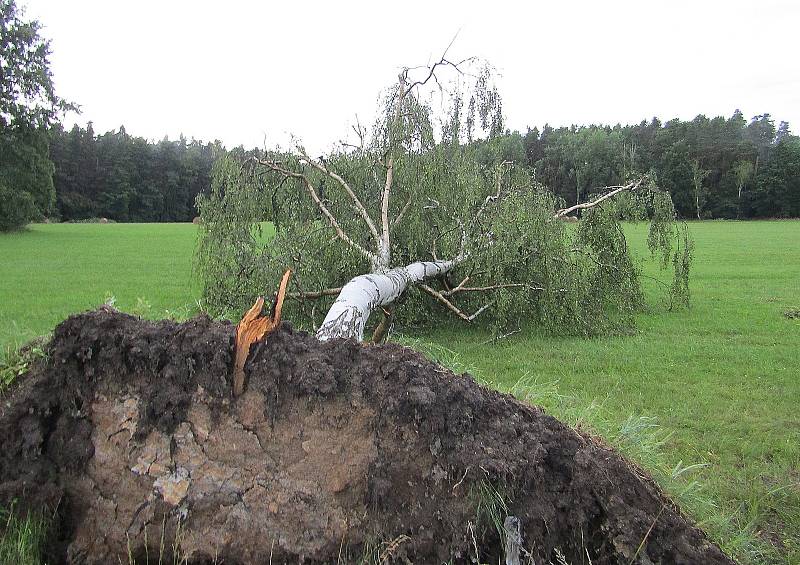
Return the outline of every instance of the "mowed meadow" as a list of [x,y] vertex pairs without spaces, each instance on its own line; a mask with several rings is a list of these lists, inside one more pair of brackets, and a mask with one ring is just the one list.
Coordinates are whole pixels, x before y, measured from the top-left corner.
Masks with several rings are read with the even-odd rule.
[[[590,339],[540,336],[532,329],[495,342],[483,330],[453,325],[447,329],[417,334],[408,330],[394,338],[416,347],[457,370],[469,370],[485,383],[545,407],[548,411],[618,447],[647,470],[729,553],[746,563],[800,563],[800,221],[692,222],[689,227],[695,240],[691,309],[669,312],[659,301],[659,283],[643,279],[651,307],[638,316],[638,328],[630,335]],[[112,300],[116,308],[150,318],[185,318],[199,311],[200,286],[191,273],[197,226],[190,224],[36,224],[21,232],[0,235],[0,345],[5,355],[27,340],[46,333],[67,316]],[[646,252],[646,225],[626,225],[630,243],[647,276],[664,278]]]

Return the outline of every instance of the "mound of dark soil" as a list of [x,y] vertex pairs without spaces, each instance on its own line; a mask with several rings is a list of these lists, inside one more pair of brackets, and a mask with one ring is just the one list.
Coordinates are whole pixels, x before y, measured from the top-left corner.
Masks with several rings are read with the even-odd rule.
[[231,382],[234,326],[199,317],[184,324],[148,322],[104,309],[68,319],[57,328],[46,358],[21,379],[0,408],[0,504],[15,499],[24,507],[57,509],[58,530],[51,551],[55,562],[102,563],[171,559],[174,549],[190,563],[345,562],[371,556],[375,562],[497,562],[503,553],[503,521],[513,515],[521,523],[523,562],[556,562],[561,553],[572,563],[662,563],[727,563],[731,562],[662,495],[652,481],[610,449],[577,432],[538,409],[477,385],[469,375],[457,375],[398,345],[364,346],[346,340],[322,343],[285,325],[254,347],[247,365],[247,392],[232,400]]

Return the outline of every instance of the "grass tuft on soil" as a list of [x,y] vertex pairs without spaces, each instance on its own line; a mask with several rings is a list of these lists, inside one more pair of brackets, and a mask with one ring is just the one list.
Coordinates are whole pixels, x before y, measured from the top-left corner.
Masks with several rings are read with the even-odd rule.
[[48,532],[48,520],[33,514],[27,514],[23,517],[16,512],[13,502],[8,508],[0,507],[0,565],[41,565],[44,561],[43,547],[45,546]]

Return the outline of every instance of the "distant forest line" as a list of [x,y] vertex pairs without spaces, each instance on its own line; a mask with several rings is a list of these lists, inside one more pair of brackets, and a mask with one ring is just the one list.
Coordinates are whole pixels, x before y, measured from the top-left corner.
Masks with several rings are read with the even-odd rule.
[[[656,119],[636,125],[551,127],[528,129],[525,133],[507,132],[474,143],[480,144],[480,158],[489,164],[502,158],[533,170],[536,179],[570,203],[586,200],[597,188],[616,185],[635,174],[652,173],[661,187],[671,193],[679,215],[685,219],[800,217],[800,138],[791,135],[786,121],[776,127],[768,113],[746,121],[738,110],[729,118],[700,116],[690,121],[673,120],[663,123]],[[57,125],[50,132],[50,156],[54,165],[55,207],[50,214],[53,219],[69,221],[100,217],[122,222],[187,222],[196,215],[195,201],[198,194],[208,189],[215,160],[226,149],[220,144],[187,139],[152,141],[129,135],[123,127],[97,136],[90,122],[86,129],[76,126],[68,131]],[[260,153],[240,147],[233,150],[244,155]]]

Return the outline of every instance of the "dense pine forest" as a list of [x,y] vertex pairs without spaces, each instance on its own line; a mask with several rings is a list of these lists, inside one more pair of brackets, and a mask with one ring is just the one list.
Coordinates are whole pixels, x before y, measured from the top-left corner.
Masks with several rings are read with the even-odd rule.
[[[748,122],[738,110],[730,118],[697,116],[693,121],[672,120],[664,123],[655,118],[637,125],[550,127],[528,129],[525,133],[506,131],[480,143],[487,163],[502,158],[533,169],[536,179],[570,203],[584,201],[597,188],[621,183],[631,175],[644,172],[654,173],[660,186],[670,192],[682,219],[800,217],[800,138],[791,135],[786,121],[776,127],[769,114],[759,115]],[[219,141],[210,143],[183,138],[155,142],[127,134],[124,127],[97,136],[90,122],[86,129],[76,126],[67,132],[58,124],[51,130],[50,155],[55,167],[54,178],[56,201],[49,215],[64,222],[99,217],[124,222],[190,222],[197,212],[194,205],[197,194],[208,188],[214,160],[226,150]]]
[[96,136],[90,121],[86,129],[76,126],[67,132],[58,125],[53,129],[50,146],[50,155],[55,167],[54,180],[58,219],[65,221],[102,217],[121,222],[176,222],[191,221],[195,214],[194,203],[197,195],[209,186],[211,169],[216,156],[224,150],[219,142],[205,143],[180,137],[176,142],[165,139],[155,142],[129,135],[124,127]]

